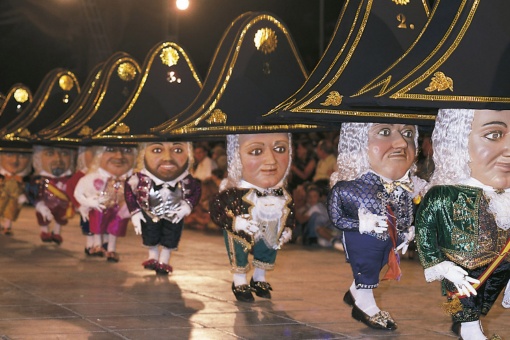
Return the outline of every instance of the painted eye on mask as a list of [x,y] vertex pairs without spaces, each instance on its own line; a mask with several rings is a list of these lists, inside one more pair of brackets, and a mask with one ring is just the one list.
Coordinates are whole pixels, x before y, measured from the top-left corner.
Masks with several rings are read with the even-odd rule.
[[500,139],[504,136],[503,135],[502,131],[493,131],[485,135],[484,136],[484,137],[492,141],[495,141]]

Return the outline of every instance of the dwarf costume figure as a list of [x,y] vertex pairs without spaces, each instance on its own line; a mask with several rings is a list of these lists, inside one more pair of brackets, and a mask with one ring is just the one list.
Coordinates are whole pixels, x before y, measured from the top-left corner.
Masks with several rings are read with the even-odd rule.
[[420,260],[425,269],[424,273],[427,281],[441,280],[443,293],[447,296],[446,310],[452,317],[452,331],[464,339],[486,339],[479,318],[487,314],[510,278],[510,264],[508,254],[510,247],[509,229],[510,225],[510,110],[440,109],[432,136],[435,170],[431,178],[430,187],[419,208],[416,219],[417,239]]
[[[273,270],[278,249],[291,239],[294,222],[294,208],[291,196],[284,187],[286,178],[289,172],[291,160],[291,136],[287,133],[260,133],[262,134],[227,135],[228,177],[220,188],[220,192],[211,201],[211,219],[224,230],[224,237],[233,276],[232,291],[238,301],[249,302],[254,301],[252,292],[263,298],[271,298],[272,286],[266,281],[265,270]],[[251,270],[248,260],[249,253],[253,254],[253,265],[255,269],[249,284],[246,275]]]
[[1,229],[1,233],[5,235],[12,235],[12,223],[16,220],[23,205],[27,200],[25,193],[25,188],[29,178],[26,178],[32,170],[31,165],[31,149],[30,152],[5,151],[0,152],[0,217],[3,219]]
[[331,181],[334,185],[328,197],[328,210],[330,218],[335,227],[343,231],[343,242],[347,259],[352,269],[354,280],[344,297],[344,302],[352,307],[352,317],[375,329],[395,330],[398,326],[388,312],[380,310],[374,298],[373,289],[378,287],[380,273],[384,266],[389,265],[389,269],[384,278],[399,280],[401,275],[397,250],[401,249],[404,254],[410,242],[414,239],[413,214],[413,198],[425,184],[423,180],[410,176],[410,170],[416,157],[417,141],[417,130],[415,126],[402,124],[344,123],[341,128],[338,148],[337,171],[331,176]]
[[[82,177],[84,177],[92,163],[94,156],[94,147],[90,146],[80,146],[78,149],[77,164],[75,173],[71,177],[67,183],[66,192],[68,196],[72,202],[75,208],[79,210],[81,207],[78,201],[75,199],[74,194],[75,189],[78,182]],[[90,231],[88,219],[84,219],[80,213],[80,226],[83,234],[86,238],[85,254],[90,256],[91,254],[90,252],[93,246],[93,235]]]
[[[56,242],[59,246],[63,241],[61,234],[61,227],[67,224],[69,219],[74,215],[74,209],[70,200],[66,193],[66,189],[67,183],[73,173],[75,156],[75,151],[71,149],[49,146],[34,145],[33,150],[33,158],[34,176],[31,180],[28,189],[28,196],[34,205],[36,213],[37,220],[40,227],[40,237],[43,242]],[[49,232],[49,223],[54,220],[53,230]]]
[[[136,148],[131,146],[101,146],[97,148],[91,168],[84,177],[79,180],[74,191],[74,196],[80,205],[80,213],[84,219],[88,219],[90,232],[94,234],[93,245],[89,252],[91,256],[106,256],[107,262],[119,262],[119,257],[116,251],[117,237],[125,237],[130,216],[124,198],[124,181],[131,175],[137,152]],[[102,245],[106,242],[106,233],[107,237],[106,253]]]
[[125,188],[125,197],[128,208],[131,214],[131,219],[137,235],[142,235],[143,245],[149,248],[149,258],[142,263],[145,269],[155,270],[157,274],[167,275],[174,270],[169,264],[171,251],[177,249],[181,237],[183,226],[183,218],[189,214],[200,199],[201,190],[200,181],[192,177],[189,173],[189,169],[192,162],[192,147],[190,142],[147,142],[140,145],[137,169],[138,171],[128,178]]

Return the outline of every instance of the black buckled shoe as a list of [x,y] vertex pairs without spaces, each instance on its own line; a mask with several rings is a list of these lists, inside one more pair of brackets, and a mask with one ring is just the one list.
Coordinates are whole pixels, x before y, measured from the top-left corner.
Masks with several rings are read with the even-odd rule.
[[345,294],[343,298],[344,303],[345,303],[351,307],[353,307],[355,303],[355,299],[349,289]]
[[253,302],[254,298],[252,294],[252,289],[249,284],[244,284],[239,286],[235,286],[233,282],[232,285],[232,290],[237,300],[243,302]]
[[250,284],[251,288],[255,291],[255,294],[259,297],[264,298],[271,299],[271,294],[270,292],[272,289],[271,285],[267,282],[261,281],[254,281],[252,277]]
[[395,321],[391,317],[389,313],[385,311],[381,311],[370,317],[370,316],[365,313],[354,303],[352,311],[352,316],[354,319],[363,323],[369,327],[374,329],[393,330],[397,330],[397,325]]

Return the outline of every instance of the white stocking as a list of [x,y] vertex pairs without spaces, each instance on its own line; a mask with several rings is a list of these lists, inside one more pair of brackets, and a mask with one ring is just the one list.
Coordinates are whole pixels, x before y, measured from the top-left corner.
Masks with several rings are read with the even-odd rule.
[[479,319],[478,321],[466,322],[461,323],[461,325],[460,336],[465,340],[483,340],[487,339],[483,332]]
[[159,256],[159,251],[158,246],[150,246],[152,247],[148,247],[149,253],[149,259],[158,260]]
[[242,274],[235,273],[233,276],[234,285],[237,286],[244,285],[248,283],[247,281],[246,274],[242,273]]
[[159,257],[159,262],[164,264],[168,264],[170,259],[171,251],[171,249],[164,247],[162,247]]
[[504,294],[503,298],[502,305],[504,308],[510,308],[510,280],[507,284]]
[[266,271],[267,270],[256,267],[255,267],[253,275],[253,280],[257,282],[266,282],[266,280],[265,275]]
[[116,250],[116,243],[117,237],[112,235],[109,235],[108,238],[108,247],[107,251],[110,252],[115,252]]
[[59,223],[55,223],[54,227],[53,228],[53,234],[60,235],[61,233],[61,225]]
[[372,289],[358,289],[355,300],[356,305],[365,313],[370,316],[372,316],[379,312],[380,310],[376,304]]

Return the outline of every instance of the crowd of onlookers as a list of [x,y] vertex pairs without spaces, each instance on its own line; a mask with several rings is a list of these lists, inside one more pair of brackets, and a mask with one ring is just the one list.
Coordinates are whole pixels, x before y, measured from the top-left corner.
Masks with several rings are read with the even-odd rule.
[[[331,225],[326,206],[326,201],[330,186],[329,182],[331,174],[335,171],[337,159],[338,133],[330,132],[318,133],[309,133],[293,134],[293,159],[288,178],[288,190],[292,195],[295,206],[296,226],[294,230],[292,242],[308,246],[331,247],[339,250],[343,250],[340,231]],[[214,194],[218,192],[221,181],[227,175],[227,158],[224,142],[201,142],[194,145],[194,163],[192,167],[192,174],[202,182],[202,195],[199,205],[195,207],[192,213],[185,218],[185,226],[188,228],[219,233],[221,229],[212,222],[209,215],[209,203]],[[420,151],[417,158],[417,176],[428,180],[434,168],[432,157],[432,147],[430,141],[430,134],[422,133],[420,137]]]

